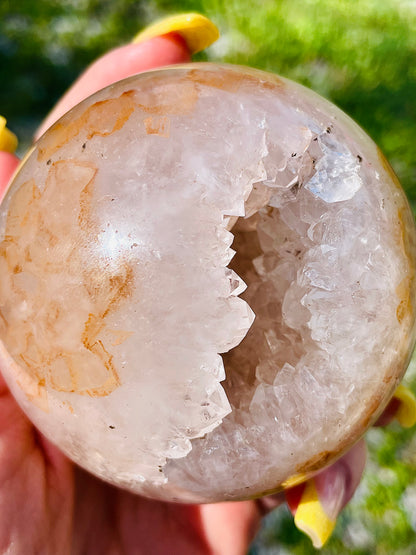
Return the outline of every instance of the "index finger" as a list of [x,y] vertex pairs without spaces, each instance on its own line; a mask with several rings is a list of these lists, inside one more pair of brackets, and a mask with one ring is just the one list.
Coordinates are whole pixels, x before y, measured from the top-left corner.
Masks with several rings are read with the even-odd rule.
[[71,108],[92,94],[108,85],[137,73],[167,65],[189,62],[192,57],[184,39],[178,33],[170,33],[159,37],[156,37],[139,44],[129,44],[110,51],[94,62],[85,71],[77,80],[48,115],[36,133],[35,138],[39,138],[48,128]]
[[105,54],[91,65],[79,78],[47,117],[36,134],[36,138],[40,137],[52,124],[71,108],[93,93],[119,80],[141,72],[163,66],[189,62],[192,54],[204,49],[217,40],[219,33],[217,27],[206,17],[197,13],[185,13],[163,19],[146,28],[137,35],[132,43],[115,49]]
[[[114,82],[146,70],[177,63],[184,63],[190,61],[191,57],[190,51],[184,39],[178,33],[170,33],[159,37],[155,37],[139,44],[129,44],[112,50],[94,62],[77,80],[48,115],[36,133],[35,139],[39,138],[48,128],[71,108],[93,93]],[[0,195],[2,194],[19,163],[18,158],[12,153],[0,150]]]

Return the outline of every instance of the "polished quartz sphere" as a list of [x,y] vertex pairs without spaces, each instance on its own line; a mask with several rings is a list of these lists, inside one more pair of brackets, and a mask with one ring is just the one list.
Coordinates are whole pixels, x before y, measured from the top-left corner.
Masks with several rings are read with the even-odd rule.
[[288,80],[247,68],[206,64],[193,64],[141,74],[116,83],[86,99],[51,127],[29,153],[3,199],[0,214],[0,365],[13,394],[34,424],[75,462],[109,482],[155,498],[191,502],[243,499],[280,489],[289,479],[305,477],[326,465],[350,447],[378,417],[404,373],[414,341],[415,231],[411,212],[395,175],[377,147],[351,119],[318,95]]

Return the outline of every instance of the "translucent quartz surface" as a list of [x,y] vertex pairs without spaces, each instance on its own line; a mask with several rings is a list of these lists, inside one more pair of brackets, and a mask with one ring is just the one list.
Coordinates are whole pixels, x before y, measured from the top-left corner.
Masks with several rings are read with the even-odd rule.
[[188,501],[214,501],[249,497],[280,488],[289,477],[306,475],[327,464],[355,442],[382,410],[403,374],[414,339],[414,275],[415,233],[411,213],[395,176],[375,145],[347,116],[315,94],[287,80],[249,69],[203,64],[150,72],[114,84],[81,103],[53,126],[35,146],[12,183],[1,206],[0,221],[0,364],[14,395],[37,427],[77,463],[108,481],[155,498]]

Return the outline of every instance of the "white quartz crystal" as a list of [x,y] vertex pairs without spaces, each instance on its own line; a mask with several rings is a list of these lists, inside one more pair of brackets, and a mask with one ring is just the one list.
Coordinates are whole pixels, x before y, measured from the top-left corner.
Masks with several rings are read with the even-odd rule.
[[70,111],[39,140],[9,188],[0,212],[0,307],[1,367],[16,399],[40,430],[81,466],[113,483],[159,499],[204,502],[245,498],[277,490],[290,477],[309,474],[328,463],[354,443],[379,414],[403,374],[414,339],[414,274],[415,232],[409,207],[392,171],[373,143],[348,117],[320,97],[292,82],[254,70],[199,64],[141,74],[105,88]]

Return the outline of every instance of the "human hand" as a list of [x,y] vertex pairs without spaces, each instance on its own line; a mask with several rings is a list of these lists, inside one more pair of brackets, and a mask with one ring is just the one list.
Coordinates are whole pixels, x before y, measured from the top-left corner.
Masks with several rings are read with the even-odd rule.
[[[0,550],[18,554],[43,553],[85,553],[92,554],[135,553],[188,554],[217,553],[227,555],[244,553],[258,528],[262,516],[285,500],[282,494],[252,501],[206,505],[178,505],[148,500],[104,483],[76,467],[38,432],[21,412],[4,384],[0,381],[0,508],[2,516],[0,524]],[[337,515],[350,498],[359,482],[365,459],[364,443],[360,442],[340,460],[307,483],[289,489],[286,494],[289,505],[297,518],[297,524],[314,538],[315,544],[322,543],[331,530]],[[38,136],[71,107],[90,94],[114,81],[153,67],[190,61],[190,52],[187,43],[178,33],[165,33],[142,43],[124,46],[107,54],[90,67],[68,92],[42,125]],[[19,160],[10,153],[0,152],[0,187],[4,189]]]

